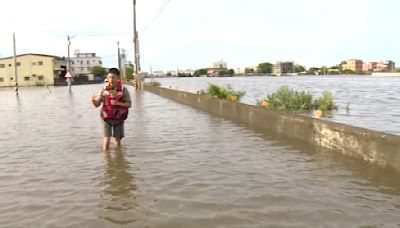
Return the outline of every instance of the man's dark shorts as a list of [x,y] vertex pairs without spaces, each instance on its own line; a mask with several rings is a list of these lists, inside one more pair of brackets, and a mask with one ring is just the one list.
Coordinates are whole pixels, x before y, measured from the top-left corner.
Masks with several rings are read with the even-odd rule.
[[104,124],[104,137],[113,137],[121,139],[124,137],[124,121],[120,121],[106,120],[108,121],[103,120]]

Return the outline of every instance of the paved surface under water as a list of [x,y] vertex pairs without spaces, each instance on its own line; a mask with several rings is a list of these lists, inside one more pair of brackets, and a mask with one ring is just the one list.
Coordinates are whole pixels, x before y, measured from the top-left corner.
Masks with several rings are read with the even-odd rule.
[[334,112],[332,116],[324,119],[331,121],[352,125],[394,134],[400,135],[400,98],[399,94],[400,82],[400,77],[382,77],[360,76],[296,76],[294,77],[234,77],[212,78],[171,78],[155,79],[161,82],[162,86],[175,88],[188,91],[195,92],[201,89],[206,89],[209,83],[214,83],[220,85],[231,85],[234,89],[246,91],[247,93],[242,102],[249,104],[253,104],[267,97],[267,95],[277,91],[282,86],[286,85],[294,89],[302,91],[308,91],[313,94],[315,98],[321,96],[323,91],[331,91],[333,94],[339,106],[339,110]]
[[98,110],[92,108],[88,101],[91,94],[96,92],[100,85],[73,87],[73,92],[70,96],[65,87],[52,88],[52,94],[43,88],[21,88],[18,100],[8,88],[0,91],[0,227],[220,227],[400,227],[400,185],[398,176],[389,170],[371,167],[364,163],[330,153],[318,152],[294,146],[258,134],[234,123],[215,117],[146,92],[139,94],[132,93],[134,107],[126,124],[126,137],[121,151],[113,147],[110,154],[104,154],[101,150],[102,129]]

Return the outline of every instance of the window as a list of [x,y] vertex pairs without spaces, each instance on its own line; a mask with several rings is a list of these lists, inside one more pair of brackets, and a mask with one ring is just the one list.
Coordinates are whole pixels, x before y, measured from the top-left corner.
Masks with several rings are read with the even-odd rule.
[[92,69],[89,67],[87,67],[87,70],[90,71]]
[[21,66],[21,64],[22,63],[18,62],[17,61],[16,66]]
[[33,64],[34,66],[38,64],[36,62],[32,62],[32,66]]
[[43,65],[43,61],[38,61],[38,65]]
[[13,66],[11,65],[13,64],[8,64],[9,67]]
[[74,64],[74,61],[71,61],[71,64]]
[[95,60],[93,60],[93,63],[95,63]]
[[24,77],[25,82],[26,81],[29,81],[30,79],[30,77]]
[[87,60],[87,64],[90,64],[90,62],[91,61]]
[[12,76],[10,79],[12,82],[14,80]]
[[4,78],[2,77],[0,77],[0,82],[4,82]]
[[102,64],[102,62],[103,61],[99,60],[99,64]]
[[71,68],[71,69],[74,73],[75,69],[75,68]]
[[5,64],[0,64],[0,68],[5,68]]
[[43,80],[44,78],[44,76],[40,75],[39,77],[38,75],[38,80]]
[[33,74],[32,77],[36,77],[36,74]]

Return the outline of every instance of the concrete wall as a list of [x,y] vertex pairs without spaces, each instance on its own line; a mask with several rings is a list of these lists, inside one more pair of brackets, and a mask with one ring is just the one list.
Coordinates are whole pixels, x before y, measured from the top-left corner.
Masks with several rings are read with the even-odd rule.
[[222,100],[208,96],[204,96],[196,94],[159,87],[145,87],[145,90],[193,107],[250,127],[258,131],[308,144],[332,151],[340,152],[340,153],[365,160],[383,166],[388,166],[400,171],[400,136],[386,134],[365,129],[321,120],[293,114],[268,110],[263,109],[259,107]]
[[381,72],[374,72],[376,73],[371,73],[372,76],[379,77],[379,76],[386,77],[400,77],[400,72],[389,73]]

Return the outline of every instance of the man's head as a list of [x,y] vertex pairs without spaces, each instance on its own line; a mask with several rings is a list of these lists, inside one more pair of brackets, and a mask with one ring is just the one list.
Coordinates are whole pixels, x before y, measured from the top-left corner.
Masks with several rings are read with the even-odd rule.
[[116,68],[110,68],[108,71],[108,73],[107,78],[109,83],[113,85],[117,84],[118,81],[120,76],[120,71]]

